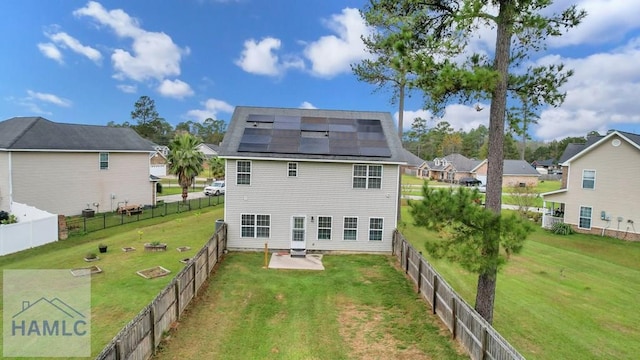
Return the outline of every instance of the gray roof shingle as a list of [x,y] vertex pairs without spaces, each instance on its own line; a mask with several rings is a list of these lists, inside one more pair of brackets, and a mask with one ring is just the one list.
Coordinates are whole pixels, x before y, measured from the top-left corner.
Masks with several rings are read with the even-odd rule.
[[503,175],[513,175],[524,176],[529,175],[534,176],[538,176],[541,174],[530,164],[524,160],[504,160],[503,165]]
[[139,135],[132,128],[56,123],[41,117],[15,117],[10,119],[0,122],[0,149],[13,150],[58,150],[67,151],[71,150],[80,151],[126,151],[145,152],[154,151],[153,144]]

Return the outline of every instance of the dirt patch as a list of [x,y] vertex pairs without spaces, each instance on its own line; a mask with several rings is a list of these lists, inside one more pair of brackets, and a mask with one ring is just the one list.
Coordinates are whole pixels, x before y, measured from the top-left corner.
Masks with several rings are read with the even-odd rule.
[[360,305],[358,306],[346,302],[340,304],[340,313],[339,317],[340,333],[352,350],[352,358],[357,359],[387,359],[414,360],[431,359],[425,354],[413,345],[408,346],[392,336],[386,331],[383,319],[385,311],[382,309]]

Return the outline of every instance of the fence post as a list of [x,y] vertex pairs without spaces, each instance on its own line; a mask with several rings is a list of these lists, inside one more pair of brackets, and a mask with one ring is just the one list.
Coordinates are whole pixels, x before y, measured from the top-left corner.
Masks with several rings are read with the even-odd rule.
[[436,314],[436,306],[437,296],[438,282],[438,278],[436,274],[434,272],[433,279],[433,284],[432,303],[432,314]]
[[407,244],[405,240],[404,245],[406,246],[402,247],[405,249],[404,255],[405,259],[405,273],[408,273],[409,267],[409,263],[410,253],[408,244]]
[[103,213],[103,229],[106,229],[106,213]]
[[193,293],[193,297],[192,301],[195,299],[197,290],[196,277],[196,271],[197,265],[195,261],[193,261],[192,264],[192,269],[193,267],[192,274],[192,283]]
[[116,359],[119,360],[123,359],[125,358],[124,354],[122,354],[123,349],[122,351],[121,340],[119,339],[117,339],[115,343],[116,353]]
[[149,306],[150,306],[150,336],[151,340],[152,354],[156,355],[156,346],[155,341],[156,343],[155,334],[155,309],[153,301],[152,302]]
[[422,257],[420,257],[418,262],[418,266],[417,285],[417,291],[419,295],[421,292],[421,284],[422,266]]
[[487,333],[487,328],[484,326],[483,326],[481,334],[481,355],[480,360],[482,360],[486,359],[486,353]]
[[176,279],[174,286],[175,291],[176,311],[176,321],[180,320],[180,285],[179,287],[180,280],[178,279]]
[[452,323],[451,322],[452,339],[455,340],[456,338],[456,326],[457,322],[456,317],[457,317],[456,308],[456,300],[455,296],[452,296],[451,299],[450,305],[451,309]]

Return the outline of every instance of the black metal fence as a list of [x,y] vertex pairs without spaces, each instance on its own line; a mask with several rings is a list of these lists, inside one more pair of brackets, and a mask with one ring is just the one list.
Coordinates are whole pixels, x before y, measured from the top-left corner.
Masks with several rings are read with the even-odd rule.
[[100,230],[143,220],[175,214],[224,204],[224,196],[218,196],[214,197],[205,197],[192,199],[188,199],[185,204],[181,201],[175,202],[160,202],[154,206],[144,206],[140,212],[128,214],[125,212],[120,213],[116,212],[110,212],[98,213],[91,217],[83,216],[67,217],[66,222],[68,235],[81,234]]

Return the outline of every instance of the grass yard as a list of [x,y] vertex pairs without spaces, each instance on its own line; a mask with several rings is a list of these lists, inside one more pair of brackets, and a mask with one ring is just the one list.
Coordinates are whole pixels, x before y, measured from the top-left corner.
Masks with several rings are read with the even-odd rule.
[[[517,349],[528,359],[637,359],[640,352],[640,312],[637,307],[640,300],[640,243],[634,243],[596,236],[576,234],[569,236],[558,236],[537,228],[526,243],[521,254],[514,256],[498,276],[494,320],[494,327]],[[466,272],[459,267],[441,260],[429,260],[461,296],[474,305],[477,276]],[[424,239],[438,235],[412,226],[408,209],[404,207],[403,220],[407,225],[402,231],[410,242],[425,254]]]
[[263,269],[263,255],[259,253],[232,253],[227,256],[215,275],[209,280],[208,287],[188,311],[187,315],[165,341],[155,359],[365,359],[469,359],[463,354],[459,353],[448,332],[442,330],[438,319],[430,314],[426,303],[419,298],[404,274],[395,267],[395,260],[392,256],[370,255],[325,255],[323,261],[326,271],[316,271]]
[[[17,253],[0,257],[0,269],[69,269],[96,265],[103,269],[103,273],[93,275],[91,283],[91,298],[92,306],[91,329],[92,355],[95,357],[123,326],[136,316],[184,266],[179,260],[192,256],[206,243],[214,232],[216,219],[222,218],[223,206],[218,206],[129,224],[74,237],[51,244]],[[171,271],[168,276],[147,280],[136,274],[136,271],[159,265]],[[167,244],[167,252],[144,252],[144,242],[160,241]],[[89,252],[97,252],[101,260],[87,264],[82,258]],[[108,253],[99,254],[97,245],[102,243],[108,245]],[[191,251],[179,252],[175,249],[181,246],[191,246]],[[122,252],[122,247],[136,247],[134,252]]]

